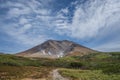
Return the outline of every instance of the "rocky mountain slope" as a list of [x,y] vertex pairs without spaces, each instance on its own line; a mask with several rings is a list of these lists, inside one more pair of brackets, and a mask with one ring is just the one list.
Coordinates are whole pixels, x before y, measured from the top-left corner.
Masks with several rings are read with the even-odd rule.
[[32,57],[42,57],[53,58],[57,58],[65,56],[71,56],[76,55],[80,56],[85,55],[87,54],[97,52],[93,50],[83,46],[75,43],[71,41],[65,40],[61,41],[53,40],[49,40],[37,46],[30,49],[16,54],[17,56]]

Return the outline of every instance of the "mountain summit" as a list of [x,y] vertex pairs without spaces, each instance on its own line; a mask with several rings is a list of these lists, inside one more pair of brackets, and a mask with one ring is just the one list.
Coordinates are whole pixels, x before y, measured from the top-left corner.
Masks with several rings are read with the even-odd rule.
[[18,53],[16,54],[17,56],[32,57],[42,57],[53,58],[57,58],[65,56],[72,56],[76,55],[80,56],[85,55],[87,54],[97,52],[93,50],[83,46],[75,43],[71,41],[65,40],[60,41],[54,40],[49,40],[41,44],[30,49],[23,52]]

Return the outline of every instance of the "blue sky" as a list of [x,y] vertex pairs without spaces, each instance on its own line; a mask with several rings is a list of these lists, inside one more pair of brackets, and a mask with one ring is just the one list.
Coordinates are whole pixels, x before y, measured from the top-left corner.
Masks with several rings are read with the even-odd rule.
[[96,50],[103,51],[120,51],[120,0],[0,0],[0,52],[12,53],[16,53],[33,47],[44,42],[45,41],[50,39],[57,40],[68,40],[76,42],[80,44]]

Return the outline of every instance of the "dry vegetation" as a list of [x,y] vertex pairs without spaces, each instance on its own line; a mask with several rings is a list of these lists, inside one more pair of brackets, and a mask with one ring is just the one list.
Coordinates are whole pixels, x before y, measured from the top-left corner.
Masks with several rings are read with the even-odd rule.
[[52,71],[52,68],[48,67],[50,68],[44,67],[36,67],[28,66],[20,67],[16,66],[18,67],[14,66],[0,66],[0,80],[18,80],[26,78],[37,79],[41,79],[45,78],[46,79],[51,77],[49,75],[50,71]]

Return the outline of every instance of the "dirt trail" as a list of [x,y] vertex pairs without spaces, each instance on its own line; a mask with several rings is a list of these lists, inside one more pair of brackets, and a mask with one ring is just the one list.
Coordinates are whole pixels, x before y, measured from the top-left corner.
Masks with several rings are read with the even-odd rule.
[[24,80],[69,80],[69,79],[62,77],[58,71],[58,69],[54,69],[50,74],[50,77],[53,79],[43,78],[39,79],[27,78],[21,79]]
[[54,69],[56,70],[53,70],[52,74],[52,78],[54,79],[51,80],[65,80],[69,80],[69,79],[62,77],[58,71],[58,69]]
[[21,80],[47,80],[43,78],[44,79],[35,79],[29,78],[25,78]]

